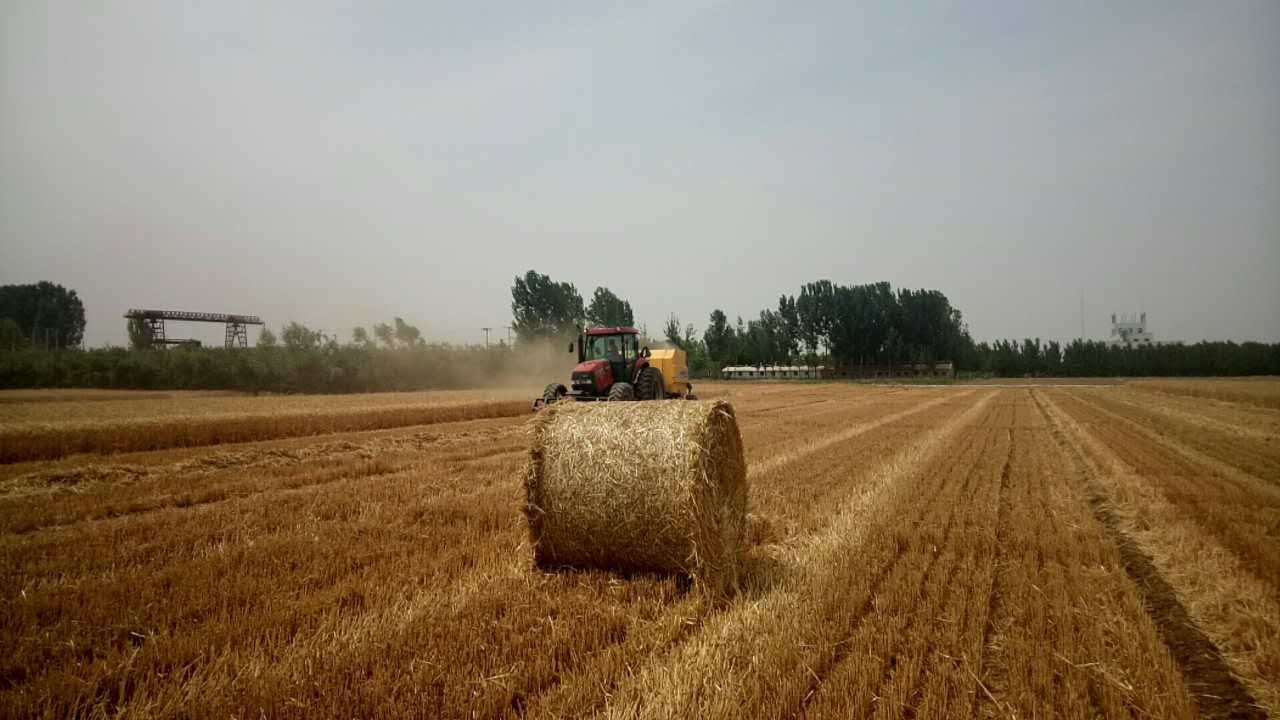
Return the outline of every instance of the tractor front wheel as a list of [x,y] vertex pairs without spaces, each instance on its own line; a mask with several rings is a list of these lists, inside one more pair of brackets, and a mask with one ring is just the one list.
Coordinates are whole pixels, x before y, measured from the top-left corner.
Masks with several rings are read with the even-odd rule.
[[550,383],[544,388],[543,399],[545,404],[549,405],[556,402],[564,397],[567,393],[567,389],[564,385],[557,383]]
[[636,394],[640,400],[660,400],[665,398],[665,388],[661,372],[655,367],[646,367],[641,370],[636,386]]
[[612,385],[608,393],[607,399],[610,401],[632,401],[636,399],[635,389],[632,384],[623,382],[617,382]]

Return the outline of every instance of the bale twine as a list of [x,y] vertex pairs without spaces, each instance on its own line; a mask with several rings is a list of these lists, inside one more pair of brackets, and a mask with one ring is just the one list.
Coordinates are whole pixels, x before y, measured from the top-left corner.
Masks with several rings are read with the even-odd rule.
[[722,596],[736,591],[745,538],[748,485],[742,443],[732,406],[725,402],[672,401],[560,403],[539,412],[531,422],[531,453],[525,476],[526,512],[536,561],[541,567],[590,567],[630,571],[674,572],[689,576],[704,593]]

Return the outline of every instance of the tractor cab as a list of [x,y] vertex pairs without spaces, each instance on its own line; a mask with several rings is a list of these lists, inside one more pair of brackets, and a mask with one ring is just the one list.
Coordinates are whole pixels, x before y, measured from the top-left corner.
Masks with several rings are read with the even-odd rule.
[[[589,372],[602,361],[608,364],[611,377],[614,382],[620,381],[629,382],[634,377],[637,364],[641,359],[638,335],[636,329],[621,327],[611,328],[591,328],[582,335],[578,344],[578,355],[579,365],[575,370],[575,377],[579,371]],[[607,393],[609,387],[599,387],[600,392]]]
[[577,344],[578,364],[572,372],[570,393],[583,399],[609,397],[610,393],[625,393],[632,389],[631,385],[637,373],[646,363],[639,346],[638,331],[630,327],[598,327],[588,329],[579,336]]

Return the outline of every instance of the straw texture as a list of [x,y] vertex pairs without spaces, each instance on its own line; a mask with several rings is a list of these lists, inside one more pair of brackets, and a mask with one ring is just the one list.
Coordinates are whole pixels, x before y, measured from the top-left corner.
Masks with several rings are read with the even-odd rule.
[[530,422],[532,436],[530,460],[525,473],[526,512],[537,564],[543,567],[565,566],[680,573],[691,577],[698,588],[711,595],[730,595],[737,587],[746,530],[747,479],[742,443],[732,406],[726,402],[675,401],[560,403],[538,413]]

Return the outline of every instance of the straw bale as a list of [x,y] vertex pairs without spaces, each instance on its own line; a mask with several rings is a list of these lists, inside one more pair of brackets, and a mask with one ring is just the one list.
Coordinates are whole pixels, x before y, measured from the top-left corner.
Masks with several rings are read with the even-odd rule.
[[531,422],[531,452],[525,475],[526,513],[536,561],[541,567],[590,567],[629,571],[673,572],[689,576],[704,593],[724,596],[736,590],[745,540],[748,485],[742,443],[732,406],[725,402],[671,400],[638,402],[559,403],[539,412]]

